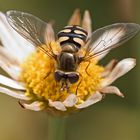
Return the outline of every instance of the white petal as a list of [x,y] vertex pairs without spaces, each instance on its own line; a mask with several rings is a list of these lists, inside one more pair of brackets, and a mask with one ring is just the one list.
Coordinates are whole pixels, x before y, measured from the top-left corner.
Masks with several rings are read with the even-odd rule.
[[30,54],[35,51],[35,46],[34,46],[28,41],[19,35],[17,32],[13,31],[14,37],[16,40],[17,45],[18,43],[17,47],[20,48],[21,48],[23,49],[19,51],[22,51],[23,57],[22,55],[21,62]]
[[30,100],[31,98],[26,96],[24,93],[24,92],[16,90],[13,90],[6,88],[0,86],[0,92],[3,93],[4,93],[15,98],[23,100]]
[[71,94],[64,100],[63,104],[67,107],[71,107],[74,106],[77,102],[78,100],[76,95],[75,94]]
[[107,94],[115,94],[121,97],[124,97],[123,93],[121,93],[119,89],[117,87],[113,86],[109,86],[105,87],[99,91],[102,93]]
[[90,37],[92,32],[92,26],[90,14],[88,10],[87,9],[84,13],[84,14],[82,22],[82,28],[84,28],[88,33],[88,37]]
[[80,25],[81,19],[80,10],[78,9],[76,9],[72,15],[68,23],[68,25]]
[[20,65],[19,61],[14,57],[11,56],[9,52],[10,51],[6,51],[8,50],[4,47],[0,47],[0,57],[1,57],[11,64],[18,66]]
[[118,63],[108,76],[106,77],[102,83],[102,85],[103,87],[109,85],[115,81],[117,79],[125,74],[133,68],[134,68],[134,67],[136,64],[136,60],[132,58],[128,58],[124,59]]
[[54,41],[55,41],[55,36],[53,28],[51,23],[48,23],[47,28],[46,26],[45,36],[45,40],[46,44],[51,42]]
[[11,79],[0,74],[0,84],[10,87],[16,89],[21,90],[25,90],[25,88],[20,84],[14,80]]
[[49,100],[49,105],[52,107],[56,108],[57,110],[66,111],[67,110],[63,103],[59,101],[55,101]]
[[45,107],[44,103],[39,101],[34,101],[36,102],[33,102],[30,104],[20,102],[21,106],[22,106],[26,109],[32,110],[35,111],[40,111],[44,109]]
[[18,78],[19,80],[20,71],[20,67],[13,65],[6,60],[0,56],[0,67],[12,77],[12,78],[17,80]]
[[75,106],[80,109],[82,108],[85,108],[94,104],[100,101],[101,99],[102,101],[102,94],[98,92],[94,93],[83,103]]
[[105,67],[105,69],[103,73],[102,72],[102,77],[104,77],[104,78],[110,74],[110,73],[116,65],[118,61],[115,59],[111,60]]
[[32,45],[27,41],[20,36],[16,31],[14,31],[7,21],[7,20],[4,14],[2,13],[0,13],[0,39],[3,45],[7,50],[9,53],[10,54],[21,62],[22,62],[25,57],[26,55],[27,57],[27,53],[31,52],[34,48],[33,45]]
[[5,47],[1,47],[0,50],[0,67],[9,74],[12,78],[17,79],[18,79],[18,77],[20,73],[20,65],[17,59],[16,59],[10,55],[8,51],[7,51]]

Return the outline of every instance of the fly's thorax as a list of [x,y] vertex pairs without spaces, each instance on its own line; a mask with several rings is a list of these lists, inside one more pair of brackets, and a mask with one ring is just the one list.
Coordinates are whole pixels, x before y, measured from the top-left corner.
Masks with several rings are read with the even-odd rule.
[[76,53],[62,52],[61,52],[57,58],[57,68],[60,70],[68,72],[72,71],[76,71],[77,67],[78,57],[74,54]]

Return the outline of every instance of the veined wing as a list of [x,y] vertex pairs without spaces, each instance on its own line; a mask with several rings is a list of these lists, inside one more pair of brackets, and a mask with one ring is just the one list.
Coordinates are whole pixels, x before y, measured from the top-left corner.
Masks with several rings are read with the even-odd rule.
[[[52,53],[48,51],[48,48],[44,48],[43,45],[47,44],[46,43],[45,37],[47,29],[47,28],[51,28],[50,27],[48,24],[41,20],[39,18],[27,13],[22,12],[18,11],[11,10],[6,13],[7,17],[7,19],[9,23],[19,34],[30,42],[44,52],[48,55],[48,56],[53,57],[53,55]],[[46,45],[45,47],[47,47]]]
[[137,34],[140,29],[140,25],[133,23],[116,23],[118,24],[113,24],[99,29],[94,32],[93,32],[91,36],[87,42],[86,47],[85,45],[86,52],[86,56],[85,54],[84,60],[88,60],[92,58],[100,55],[107,52],[108,51],[119,46],[133,37]]

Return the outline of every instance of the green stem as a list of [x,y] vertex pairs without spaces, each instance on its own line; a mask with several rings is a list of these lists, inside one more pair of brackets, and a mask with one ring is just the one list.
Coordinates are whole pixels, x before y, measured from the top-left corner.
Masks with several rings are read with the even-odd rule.
[[66,118],[60,118],[49,116],[48,117],[48,139],[46,140],[65,140],[66,135],[65,131],[66,132],[65,126]]

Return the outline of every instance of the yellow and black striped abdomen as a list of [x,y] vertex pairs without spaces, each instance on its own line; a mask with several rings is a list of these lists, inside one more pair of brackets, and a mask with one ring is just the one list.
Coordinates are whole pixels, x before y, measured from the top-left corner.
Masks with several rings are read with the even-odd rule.
[[87,32],[82,28],[76,25],[72,25],[74,26],[67,26],[63,28],[64,29],[60,31],[57,35],[58,35],[58,40],[59,38],[60,45],[70,44],[74,44],[77,48],[78,49],[84,44],[87,38]]

